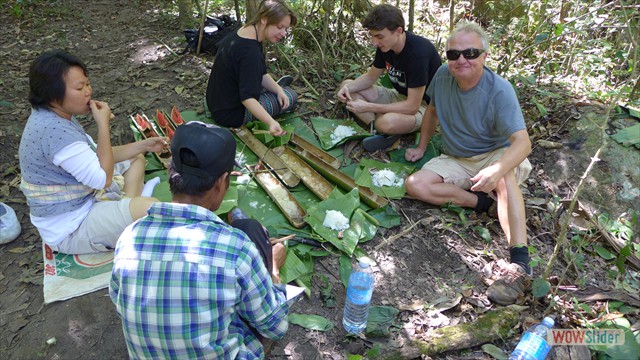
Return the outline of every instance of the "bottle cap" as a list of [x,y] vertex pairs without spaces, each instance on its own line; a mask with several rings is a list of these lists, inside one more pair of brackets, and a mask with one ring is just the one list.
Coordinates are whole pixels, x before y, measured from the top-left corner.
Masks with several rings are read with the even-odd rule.
[[364,256],[359,259],[359,263],[362,268],[366,268],[370,266],[372,262],[368,257]]
[[545,317],[542,322],[542,324],[548,327],[548,328],[552,328],[553,327],[555,323],[553,318],[549,317]]

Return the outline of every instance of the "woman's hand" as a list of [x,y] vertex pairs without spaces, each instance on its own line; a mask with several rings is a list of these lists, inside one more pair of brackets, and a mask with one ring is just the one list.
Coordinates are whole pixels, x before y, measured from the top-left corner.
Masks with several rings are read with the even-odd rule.
[[282,128],[281,126],[277,121],[273,120],[273,121],[269,126],[269,133],[273,136],[282,136],[286,134],[286,133]]
[[289,99],[285,92],[283,88],[280,88],[280,90],[277,95],[278,97],[278,101],[280,105],[283,110],[288,108],[290,105]]
[[159,153],[167,151],[169,148],[169,142],[168,144],[169,139],[166,137],[152,137],[141,141],[145,150],[145,152],[154,152]]
[[96,122],[99,126],[105,126],[108,128],[109,121],[114,118],[114,116],[111,111],[109,105],[105,102],[100,101],[96,100],[90,100],[90,106],[93,117]]

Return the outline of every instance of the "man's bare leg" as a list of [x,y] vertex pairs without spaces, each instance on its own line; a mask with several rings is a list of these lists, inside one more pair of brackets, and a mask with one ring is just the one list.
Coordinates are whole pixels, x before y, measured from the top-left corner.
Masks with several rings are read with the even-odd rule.
[[395,113],[387,113],[385,114],[379,115],[375,121],[375,128],[380,134],[393,135],[400,135],[412,133],[416,126],[416,120],[415,115],[411,115]]
[[527,245],[525,212],[524,203],[521,191],[516,181],[513,171],[503,177],[496,189],[498,200],[498,215],[499,221],[507,239],[510,247]]
[[474,208],[477,203],[478,196],[466,191],[456,185],[444,183],[441,176],[429,170],[423,169],[409,176],[405,182],[406,189],[409,194],[416,199],[436,205],[443,205],[449,203],[464,207]]

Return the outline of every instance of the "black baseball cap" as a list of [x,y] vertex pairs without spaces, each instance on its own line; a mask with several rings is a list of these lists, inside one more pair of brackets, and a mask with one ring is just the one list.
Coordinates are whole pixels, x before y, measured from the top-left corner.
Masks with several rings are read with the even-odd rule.
[[[203,178],[211,178],[216,179],[224,173],[229,172],[233,170],[234,165],[238,165],[235,160],[236,142],[233,136],[229,130],[218,126],[197,121],[192,121],[176,128],[175,132],[170,145],[172,156],[173,169],[180,174],[187,174]],[[192,166],[183,163],[180,155],[182,149],[188,149],[194,154],[198,161],[199,166]]]

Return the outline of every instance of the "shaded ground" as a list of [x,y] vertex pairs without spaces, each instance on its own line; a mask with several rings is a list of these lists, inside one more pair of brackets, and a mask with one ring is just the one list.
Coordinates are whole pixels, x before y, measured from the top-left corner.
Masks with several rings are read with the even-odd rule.
[[[30,110],[26,100],[28,83],[27,76],[29,62],[45,49],[64,48],[76,54],[88,64],[96,99],[108,101],[116,117],[112,129],[114,144],[131,141],[127,118],[130,114],[166,109],[176,104],[180,109],[200,109],[212,59],[176,55],[184,46],[175,18],[154,11],[151,4],[115,0],[111,1],[60,1],[29,8],[19,17],[10,17],[8,5],[3,5],[0,17],[4,29],[0,36],[0,98],[0,185],[0,198],[15,209],[24,230],[17,240],[0,248],[0,357],[4,359],[70,359],[79,358],[122,359],[127,357],[121,326],[106,290],[43,306],[41,240],[30,222],[24,198],[19,190],[18,142]],[[389,230],[381,229],[379,236],[363,247],[376,261],[377,284],[372,304],[393,306],[404,310],[391,337],[380,339],[347,339],[341,325],[344,290],[340,282],[338,257],[325,257],[316,262],[316,276],[325,275],[333,286],[337,307],[325,308],[320,300],[320,286],[315,278],[313,295],[294,305],[292,312],[318,314],[331,320],[338,326],[326,333],[308,331],[293,325],[285,338],[276,343],[268,358],[273,359],[345,359],[347,353],[363,354],[377,342],[399,347],[410,337],[419,337],[432,328],[473,320],[489,306],[483,294],[487,287],[482,281],[491,261],[508,257],[508,252],[497,221],[486,216],[467,215],[464,223],[455,212],[446,212],[412,200],[404,199],[393,204],[403,217],[401,226]],[[553,248],[557,220],[546,207],[553,193],[563,196],[571,193],[586,166],[584,158],[572,157],[564,171],[550,177],[552,163],[571,154],[537,147],[531,157],[534,168],[531,179],[525,184],[530,244],[539,250],[534,256],[545,262]],[[588,284],[607,289],[614,287],[604,271],[612,265],[599,258],[587,256]],[[576,121],[560,111],[546,120],[547,129],[564,128],[548,140],[571,143],[569,132]],[[460,302],[444,314],[427,316],[423,304],[436,304],[455,297],[462,294]],[[470,350],[445,354],[442,358],[489,358],[478,347]],[[540,320],[547,303],[528,303],[532,305],[522,316]],[[487,242],[471,229],[475,226],[487,227],[494,241]],[[514,347],[514,337],[494,343],[507,351]],[[584,277],[585,268],[572,268],[567,276],[573,279]],[[622,212],[639,207],[636,199],[620,206]],[[96,133],[92,121],[88,118],[83,124],[90,134]],[[601,187],[612,195],[620,191],[609,184]],[[638,174],[628,174],[630,183],[637,188]],[[46,340],[56,337],[56,345],[47,345]],[[421,222],[406,232],[402,231],[417,222]],[[576,115],[585,110],[575,106]],[[573,258],[560,259],[563,265]],[[522,331],[516,327],[514,336]]]

